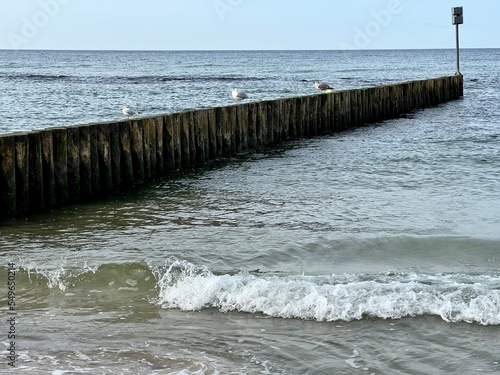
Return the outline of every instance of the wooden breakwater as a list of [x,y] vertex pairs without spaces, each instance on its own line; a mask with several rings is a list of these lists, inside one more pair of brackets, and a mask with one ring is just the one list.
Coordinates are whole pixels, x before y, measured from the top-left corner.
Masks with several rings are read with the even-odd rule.
[[38,131],[0,135],[0,218],[9,218],[73,203],[82,202],[112,194],[142,181],[165,176],[180,170],[203,165],[210,161],[264,148],[282,141],[332,133],[370,123],[398,117],[413,110],[432,106],[461,97],[463,93],[463,75],[432,79],[274,100],[243,103],[231,106],[189,111],[121,121],[53,128]]

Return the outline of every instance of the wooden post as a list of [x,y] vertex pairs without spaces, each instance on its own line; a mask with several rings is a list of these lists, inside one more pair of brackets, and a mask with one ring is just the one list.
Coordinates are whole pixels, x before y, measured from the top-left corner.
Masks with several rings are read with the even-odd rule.
[[93,196],[93,192],[92,187],[93,187],[92,180],[93,177],[92,170],[91,141],[90,128],[88,125],[78,127],[80,134],[79,133],[80,141],[79,153],[80,167],[80,192],[82,200],[87,200]]
[[317,136],[320,132],[321,120],[320,111],[320,107],[319,103],[321,94],[315,94],[308,97],[309,105],[308,103],[309,121],[309,137],[313,137]]
[[29,175],[29,137],[28,133],[19,133],[14,136],[15,146],[15,168],[16,190],[16,211],[18,214],[23,213],[28,211],[30,207]]
[[152,169],[151,152],[150,148],[151,144],[151,136],[149,123],[150,123],[149,119],[143,119],[141,124],[142,128],[143,144],[143,152],[144,174],[144,180],[150,180],[152,176]]
[[51,130],[43,130],[41,133],[42,157],[43,182],[44,202],[44,208],[51,208],[55,206],[57,202],[56,195],[56,182],[55,169],[53,131]]
[[209,110],[200,110],[194,113],[196,118],[195,121],[196,148],[196,161],[197,165],[202,165],[206,164],[209,160],[209,116],[208,118]]
[[218,123],[221,130],[221,142],[219,147],[217,147],[221,149],[221,157],[232,157],[232,142],[231,131],[233,127],[232,124],[233,119],[231,107],[222,107],[218,108],[218,112],[219,116]]
[[269,146],[274,144],[274,129],[276,125],[276,119],[280,117],[276,115],[275,111],[275,107],[274,102],[270,100],[265,102],[267,106],[266,132],[263,131],[263,138],[265,146]]
[[67,128],[63,127],[52,129],[53,135],[53,141],[55,182],[56,198],[56,204],[61,205],[67,204],[69,200],[68,179],[68,137]]
[[297,131],[297,115],[298,105],[299,101],[295,98],[290,98],[288,99],[289,103],[289,138],[293,139],[297,139],[298,138]]
[[128,123],[125,121],[121,122],[109,124],[110,145],[111,167],[112,186],[110,187],[114,190],[119,190],[122,186],[122,163],[121,161],[124,148],[120,141],[120,127],[122,123]]
[[16,153],[15,140],[12,135],[0,135],[0,212],[0,216],[5,217],[15,215],[17,210],[16,207],[16,166],[15,168],[16,160]]
[[28,132],[29,140],[29,211],[34,210],[33,211],[44,208],[44,183],[43,179],[44,177],[42,163],[42,147],[41,132]]
[[218,144],[217,140],[218,128],[216,111],[215,107],[207,110],[208,126],[209,147],[208,154],[209,160],[214,160],[218,158]]
[[256,148],[257,142],[257,135],[256,131],[257,127],[258,105],[257,102],[252,102],[248,104],[248,122],[247,143],[247,147],[251,150],[257,150],[258,146]]
[[237,136],[239,139],[238,152],[240,153],[248,151],[249,117],[250,105],[249,103],[245,103],[238,106],[237,121],[238,124],[237,129],[239,132],[239,137]]
[[[134,172],[132,158],[131,125],[131,121],[123,121],[118,124],[117,129],[119,141],[120,152],[120,169],[121,173],[120,178],[122,188],[131,188],[134,184]],[[115,159],[115,164],[117,161]]]
[[131,142],[131,152],[132,166],[134,174],[134,183],[142,182],[145,178],[144,159],[143,127],[143,119],[138,119],[131,121],[130,132]]
[[67,162],[68,168],[67,167],[68,175],[68,197],[70,202],[79,202],[81,199],[81,191],[80,168],[80,131],[79,127],[76,126],[67,128],[68,146]]
[[111,191],[113,186],[112,171],[111,141],[110,138],[110,127],[108,123],[97,124],[98,148],[98,154],[99,170],[100,178],[101,194],[106,194]]
[[267,104],[264,102],[257,102],[256,127],[256,135],[255,148],[257,152],[263,149],[265,145],[264,134],[267,134]]
[[300,134],[299,132],[299,137],[309,137],[310,133],[309,125],[310,121],[309,110],[309,96],[305,96],[300,98],[300,107],[299,126]]
[[90,144],[91,166],[91,181],[92,187],[91,185],[92,196],[96,197],[100,195],[101,193],[100,172],[99,168],[98,145],[98,135],[97,128],[96,124],[92,124],[89,126],[90,138]]
[[155,147],[156,151],[156,176],[165,176],[165,170],[164,149],[163,142],[164,138],[163,133],[163,116],[155,116],[154,119],[154,127],[156,135],[155,140],[156,138],[156,143]]
[[191,156],[192,152],[191,151],[191,138],[190,133],[192,120],[191,122],[192,115],[191,117],[191,112],[181,112],[180,115],[181,147],[181,153],[182,167],[187,168],[191,167],[192,163]]
[[285,141],[289,140],[289,132],[290,114],[289,99],[284,98],[280,99],[278,104],[279,106],[279,138],[281,141]]
[[176,170],[175,160],[174,139],[174,114],[170,114],[163,117],[164,128],[163,133],[164,138],[163,143],[164,148],[165,168],[166,172],[172,172]]

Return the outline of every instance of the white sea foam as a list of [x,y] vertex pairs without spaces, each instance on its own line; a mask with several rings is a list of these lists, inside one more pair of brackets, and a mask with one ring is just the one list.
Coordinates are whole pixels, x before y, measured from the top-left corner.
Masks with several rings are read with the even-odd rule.
[[395,319],[425,315],[437,315],[447,322],[467,322],[485,325],[500,325],[500,278],[487,276],[455,275],[396,274],[392,273],[375,275],[283,276],[256,275],[247,273],[215,275],[205,268],[195,266],[186,262],[177,261],[170,265],[159,281],[159,303],[166,308],[177,308],[188,311],[200,310],[204,308],[218,308],[221,312],[236,311],[255,313],[263,313],[274,317],[306,319],[320,321],[348,321],[371,317]]

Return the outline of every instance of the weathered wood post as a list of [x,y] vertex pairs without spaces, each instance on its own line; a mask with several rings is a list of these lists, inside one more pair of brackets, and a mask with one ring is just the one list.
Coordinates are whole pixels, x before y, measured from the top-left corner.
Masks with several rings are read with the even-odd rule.
[[299,138],[306,137],[310,136],[309,135],[309,121],[310,123],[308,112],[309,102],[309,98],[306,96],[302,96],[304,97],[300,97],[300,106],[298,112],[298,128],[297,126],[298,134]]
[[54,151],[53,131],[49,130],[41,130],[42,156],[43,183],[44,201],[44,208],[51,208],[55,206],[57,202],[56,193],[56,173]]
[[79,202],[81,199],[81,194],[80,153],[80,130],[78,126],[67,127],[68,146],[67,165],[68,187],[68,197],[70,202]]
[[28,133],[29,139],[29,211],[35,211],[44,208],[45,205],[44,200],[44,182],[43,180],[44,176],[42,164],[42,144],[41,133],[38,131]]
[[248,134],[249,112],[249,103],[246,103],[238,105],[237,118],[236,136],[237,144],[237,153],[248,152]]
[[174,147],[175,162],[176,170],[181,170],[183,163],[182,159],[183,155],[181,137],[181,131],[180,114],[176,113],[173,117],[172,120],[174,139],[173,137]]
[[113,186],[112,169],[111,141],[110,136],[110,127],[108,123],[103,123],[101,124],[97,124],[98,150],[98,156],[99,168],[100,180],[101,194],[107,194],[111,191]]
[[131,120],[130,132],[131,142],[131,152],[132,166],[134,174],[134,183],[142,182],[145,178],[144,159],[143,127],[143,119]]
[[80,173],[80,192],[82,200],[87,200],[93,196],[92,171],[91,139],[90,126],[88,125],[83,125],[78,127],[79,131],[79,136],[80,140],[79,147]]
[[208,136],[209,140],[208,145],[209,148],[208,153],[209,160],[214,160],[218,158],[218,146],[217,137],[218,131],[217,120],[216,109],[212,108],[207,110],[208,128]]
[[68,137],[67,128],[63,127],[52,129],[53,135],[54,166],[55,185],[56,195],[56,205],[62,205],[67,204],[69,199],[68,182]]
[[14,135],[15,147],[15,168],[16,190],[16,211],[18,214],[23,213],[28,211],[30,207],[29,174],[29,137],[28,133],[19,133]]
[[221,150],[221,157],[230,157],[233,155],[232,146],[232,131],[234,127],[235,116],[233,116],[233,105],[228,107],[221,107],[217,109],[218,117],[217,122],[221,132],[220,143],[217,148]]
[[282,141],[286,141],[290,138],[289,134],[290,130],[290,100],[285,98],[280,100],[280,121],[279,119],[280,125],[280,138]]
[[16,153],[15,140],[12,135],[0,135],[0,193],[0,214],[3,216],[8,216],[15,215],[17,210],[16,207],[16,166],[15,168],[16,160]]
[[152,167],[151,152],[150,148],[151,144],[151,135],[149,123],[150,123],[149,119],[142,119],[142,124],[141,122],[142,127],[143,145],[143,153],[144,175],[144,180],[150,180],[152,176]]
[[258,107],[258,103],[254,102],[248,103],[248,122],[247,143],[247,147],[251,150],[258,150],[257,143],[257,125]]
[[205,165],[208,161],[208,156],[209,140],[208,135],[209,131],[208,116],[208,110],[201,110],[194,113],[195,118],[194,125],[196,148],[196,165]]
[[260,151],[264,146],[265,143],[264,138],[267,133],[267,104],[264,102],[257,102],[256,127],[256,138],[255,147],[256,151]]
[[164,126],[163,133],[164,138],[163,143],[164,148],[165,168],[165,173],[170,173],[176,170],[176,157],[174,145],[174,136],[175,138],[174,129],[175,129],[174,120],[175,114],[170,114],[163,117],[163,122]]
[[192,147],[191,142],[191,138],[190,131],[191,133],[192,116],[191,112],[181,112],[179,117],[180,125],[181,154],[182,168],[187,168],[191,167],[192,163],[191,156],[192,156],[191,147]]
[[295,98],[290,98],[288,99],[289,103],[289,138],[293,139],[297,139],[298,138],[297,129],[298,117],[298,113],[299,101]]
[[109,123],[110,146],[111,168],[112,186],[110,187],[114,190],[119,190],[122,186],[122,169],[121,171],[122,164],[121,160],[123,147],[120,141],[120,128],[121,123]]
[[279,115],[276,114],[276,110],[273,101],[269,100],[265,102],[267,107],[266,132],[263,131],[263,136],[264,146],[269,146],[274,144],[274,129],[277,125],[276,121],[279,120]]
[[[120,164],[119,168],[121,173],[120,172],[120,176],[121,186],[125,188],[131,188],[134,184],[134,172],[132,159],[131,134],[131,121],[123,121],[119,123],[118,122],[116,131],[118,132],[117,136],[119,140],[120,154]],[[115,164],[119,161],[115,159]]]

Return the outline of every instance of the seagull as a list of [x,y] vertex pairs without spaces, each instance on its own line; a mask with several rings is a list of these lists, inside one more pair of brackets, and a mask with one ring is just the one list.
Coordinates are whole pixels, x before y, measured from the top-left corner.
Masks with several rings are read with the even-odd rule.
[[246,93],[235,88],[231,90],[231,94],[234,99],[240,101],[248,98],[248,96]]
[[136,112],[130,108],[126,106],[123,106],[121,109],[123,114],[129,118],[134,115],[136,114]]
[[323,90],[321,91],[328,90],[333,90],[333,88],[324,82],[315,81],[314,85],[316,89]]

